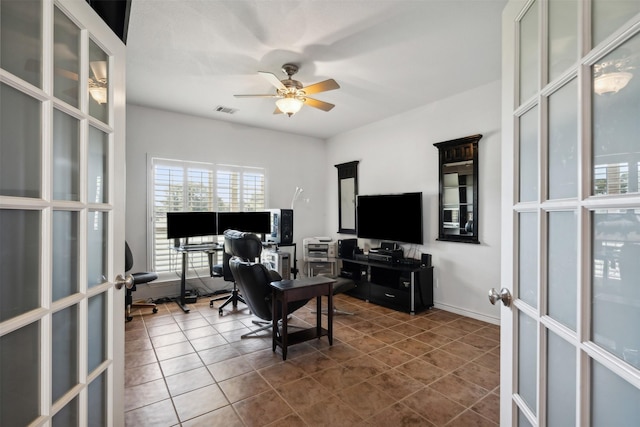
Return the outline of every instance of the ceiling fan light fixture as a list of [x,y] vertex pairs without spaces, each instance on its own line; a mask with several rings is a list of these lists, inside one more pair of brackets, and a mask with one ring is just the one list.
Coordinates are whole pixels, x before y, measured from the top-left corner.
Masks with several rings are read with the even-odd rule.
[[99,104],[103,104],[107,103],[108,97],[107,92],[107,88],[104,86],[90,86],[89,88],[89,92],[92,98]]
[[596,94],[601,95],[608,93],[616,93],[627,85],[633,76],[633,74],[629,72],[612,72],[610,73],[602,74],[594,79],[594,90]]
[[276,105],[279,110],[286,114],[290,117],[294,114],[298,112],[301,108],[303,104],[303,101],[299,99],[292,96],[287,96],[287,97],[276,100]]

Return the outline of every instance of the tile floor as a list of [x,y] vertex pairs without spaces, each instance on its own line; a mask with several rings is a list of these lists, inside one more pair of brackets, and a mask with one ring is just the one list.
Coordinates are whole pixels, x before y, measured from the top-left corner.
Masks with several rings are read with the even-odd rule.
[[[337,309],[352,311],[355,315],[335,315],[334,320],[334,345],[329,347],[327,337],[289,347],[287,361],[282,361],[280,349],[272,353],[270,333],[264,332],[253,338],[240,339],[241,335],[254,328],[252,317],[244,304],[220,317],[217,308],[210,308],[208,298],[200,298],[189,313],[183,313],[176,304],[160,304],[158,314],[150,314],[150,309],[142,309],[126,327],[125,417],[127,426],[230,426],[382,426],[497,426],[499,421],[499,326],[435,309],[412,316],[339,294],[335,299]],[[315,324],[314,301],[296,312],[292,324]]]

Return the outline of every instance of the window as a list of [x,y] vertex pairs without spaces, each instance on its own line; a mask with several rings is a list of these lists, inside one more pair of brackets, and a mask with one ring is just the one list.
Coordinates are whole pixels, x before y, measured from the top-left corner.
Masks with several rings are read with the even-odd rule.
[[[158,273],[181,273],[181,256],[171,249],[174,243],[167,239],[166,212],[191,211],[257,211],[265,209],[265,174],[262,168],[216,165],[209,163],[191,162],[157,158],[151,158],[150,193],[151,218],[151,268]],[[205,253],[194,253],[189,256],[189,270],[208,268],[208,259]],[[191,244],[218,238],[214,237],[195,237],[190,239]]]
[[265,209],[265,179],[263,169],[257,168],[238,167],[230,166],[219,166],[217,172],[218,211],[224,212],[241,211],[259,211]]

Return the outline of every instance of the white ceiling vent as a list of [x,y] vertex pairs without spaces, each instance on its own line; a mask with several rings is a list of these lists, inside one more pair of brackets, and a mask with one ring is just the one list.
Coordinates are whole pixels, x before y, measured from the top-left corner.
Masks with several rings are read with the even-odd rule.
[[215,108],[216,113],[217,112],[225,113],[229,114],[233,114],[237,112],[239,110],[219,105]]

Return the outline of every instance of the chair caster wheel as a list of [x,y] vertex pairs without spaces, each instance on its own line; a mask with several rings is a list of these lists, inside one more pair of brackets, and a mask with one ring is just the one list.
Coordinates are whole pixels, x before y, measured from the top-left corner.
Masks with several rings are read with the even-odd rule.
[[127,322],[129,322],[133,320],[133,317],[131,316],[127,316],[126,319]]
[[218,311],[220,316],[224,315],[223,314],[223,310],[222,309],[218,309],[220,310]]
[[210,308],[214,307],[213,306],[213,301],[210,301]]
[[157,307],[154,307],[152,311],[153,314],[154,312],[154,314],[158,312],[158,311]]

